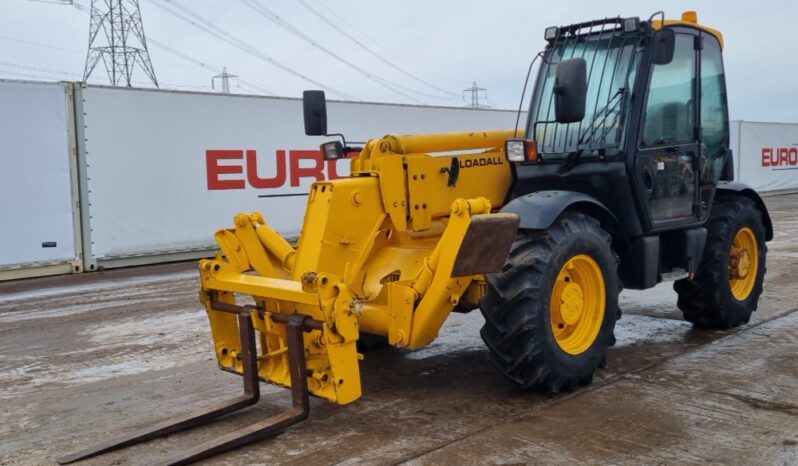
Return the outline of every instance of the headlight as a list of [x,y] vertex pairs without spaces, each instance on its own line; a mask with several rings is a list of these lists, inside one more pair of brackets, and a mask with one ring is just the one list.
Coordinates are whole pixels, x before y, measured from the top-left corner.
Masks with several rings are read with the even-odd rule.
[[342,158],[344,155],[343,144],[339,141],[331,141],[325,143],[320,146],[320,149],[325,160],[336,160]]
[[521,139],[510,139],[506,141],[505,151],[508,161],[513,162],[537,161],[538,159],[537,145],[535,140]]
[[508,140],[506,143],[506,153],[507,159],[511,162],[522,162],[525,160],[524,141],[522,140]]

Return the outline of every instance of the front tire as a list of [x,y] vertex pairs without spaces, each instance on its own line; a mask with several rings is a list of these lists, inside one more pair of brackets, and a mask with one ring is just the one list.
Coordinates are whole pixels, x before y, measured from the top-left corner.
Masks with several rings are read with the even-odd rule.
[[693,280],[685,279],[674,282],[674,288],[678,295],[678,306],[683,312],[685,319],[699,327],[718,329],[728,329],[749,322],[752,312],[756,310],[761,293],[766,269],[766,258],[765,229],[760,210],[750,198],[738,196],[733,198],[717,200],[707,223],[708,235],[701,263]]
[[526,233],[514,243],[507,262],[500,272],[488,275],[488,292],[481,302],[481,311],[486,319],[480,334],[490,350],[492,364],[504,375],[525,389],[535,389],[551,393],[572,390],[576,385],[591,383],[595,369],[605,363],[607,350],[614,342],[614,326],[619,315],[618,306],[619,281],[617,275],[618,260],[611,247],[611,238],[595,218],[579,213],[566,213],[547,230]]

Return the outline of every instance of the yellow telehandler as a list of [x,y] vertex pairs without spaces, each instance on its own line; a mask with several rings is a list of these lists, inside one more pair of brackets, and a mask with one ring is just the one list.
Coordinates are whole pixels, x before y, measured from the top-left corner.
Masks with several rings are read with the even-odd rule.
[[[773,237],[771,220],[761,199],[750,187],[734,182],[722,57],[723,38],[718,31],[698,24],[695,12],[686,12],[680,20],[666,20],[661,12],[646,20],[619,17],[549,28],[545,32],[546,47],[529,66],[537,72],[525,129],[428,135],[389,135],[356,148],[337,140],[320,145],[325,160],[337,160],[353,154],[350,178],[315,183],[310,190],[301,236],[295,248],[272,229],[263,213],[238,213],[232,227],[217,232],[218,254],[200,262],[200,298],[207,311],[219,368],[243,376],[244,394],[215,406],[135,432],[61,459],[63,464],[201,424],[257,402],[261,380],[291,389],[293,408],[287,412],[180,453],[163,464],[185,464],[271,435],[307,417],[309,393],[342,405],[361,397],[358,340],[383,338],[396,347],[421,348],[433,341],[450,313],[480,309],[485,319],[481,333],[497,370],[522,387],[550,392],[568,391],[589,382],[613,343],[620,288],[645,289],[672,279],[685,318],[699,327],[727,328],[747,322],[762,292],[767,241]],[[309,135],[327,135],[326,106],[322,91],[304,92],[305,131]]]

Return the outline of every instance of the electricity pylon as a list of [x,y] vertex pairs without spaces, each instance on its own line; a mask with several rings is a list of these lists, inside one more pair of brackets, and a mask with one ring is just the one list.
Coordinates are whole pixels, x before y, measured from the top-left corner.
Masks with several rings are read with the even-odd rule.
[[[463,99],[468,103],[467,107],[477,109],[489,108],[491,106],[480,103],[480,98],[483,101],[487,101],[487,89],[478,87],[476,82],[473,82],[472,87],[467,89],[463,90]],[[466,97],[467,94],[470,97]]]
[[138,0],[92,0],[91,5],[89,44],[83,79],[87,80],[101,59],[104,64],[111,84],[117,86],[123,83],[130,87],[133,70],[137,64],[158,88],[158,84],[147,47]]

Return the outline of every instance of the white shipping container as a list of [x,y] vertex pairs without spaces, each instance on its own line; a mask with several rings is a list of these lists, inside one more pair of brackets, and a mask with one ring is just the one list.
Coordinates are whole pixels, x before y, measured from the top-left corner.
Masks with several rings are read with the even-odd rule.
[[735,159],[735,179],[745,183],[761,193],[786,192],[798,190],[798,124],[731,121],[731,144]]
[[[4,222],[0,234],[0,279],[79,271],[85,262],[87,269],[197,257],[213,250],[212,234],[216,229],[230,226],[236,212],[261,211],[276,229],[290,238],[299,235],[308,189],[313,181],[348,175],[349,161],[323,162],[317,146],[328,138],[305,137],[302,125],[301,99],[292,99],[88,86],[78,89],[73,103],[71,92],[73,84],[0,80],[0,136],[4,169],[0,174],[0,217]],[[515,124],[515,111],[343,102],[333,102],[329,102],[329,131],[344,133],[352,143],[394,132],[403,134],[509,128]],[[735,155],[735,177],[762,193],[798,191],[798,124],[732,121],[730,143]],[[78,184],[82,206],[78,204]]]
[[0,172],[0,217],[2,224],[0,231],[0,279],[21,278],[26,276],[80,271],[79,251],[78,216],[76,209],[77,193],[74,182],[75,160],[71,156],[74,145],[70,132],[72,115],[68,84],[0,80],[0,159],[4,167]]
[[[78,122],[78,131],[82,133],[85,179],[84,229],[88,268],[150,262],[169,256],[186,258],[213,247],[212,234],[218,229],[232,225],[233,216],[239,212],[261,211],[270,225],[289,238],[299,235],[309,186],[316,180],[348,175],[349,161],[325,162],[320,159],[319,143],[331,139],[304,136],[301,99],[113,88],[89,86],[80,90],[83,120]],[[516,111],[343,102],[328,102],[328,131],[344,134],[351,142],[380,137],[390,132],[403,134],[512,128],[515,123]]]

